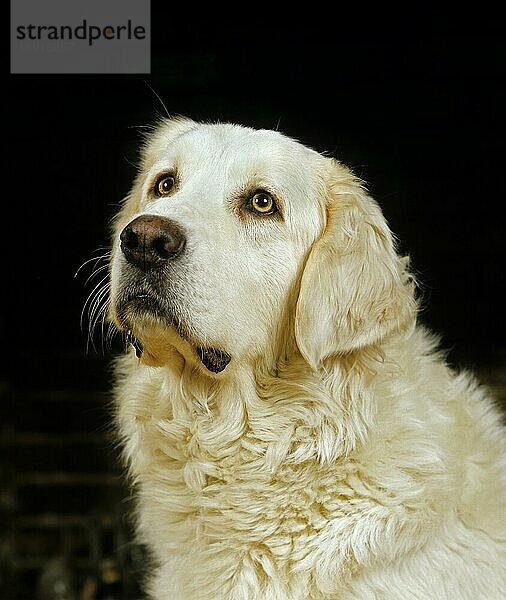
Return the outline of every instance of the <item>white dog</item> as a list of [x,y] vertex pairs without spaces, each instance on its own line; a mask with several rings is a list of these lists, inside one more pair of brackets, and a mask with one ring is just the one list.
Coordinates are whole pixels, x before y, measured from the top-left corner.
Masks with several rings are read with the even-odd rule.
[[153,599],[259,600],[346,599],[500,600],[506,591],[506,468],[505,431],[490,399],[469,375],[454,373],[435,350],[436,340],[416,322],[417,305],[406,259],[399,257],[380,209],[346,167],[277,132],[224,124],[200,124],[187,119],[164,120],[147,140],[135,184],[116,220],[111,270],[110,317],[134,346],[118,363],[117,419],[138,499],[138,529],[154,560],[147,587]]

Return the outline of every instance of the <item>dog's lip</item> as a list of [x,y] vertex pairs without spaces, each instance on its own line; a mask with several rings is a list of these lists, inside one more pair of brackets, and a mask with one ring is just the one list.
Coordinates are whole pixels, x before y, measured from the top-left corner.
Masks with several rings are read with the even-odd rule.
[[221,372],[227,367],[232,357],[227,353],[217,348],[209,347],[202,347],[198,346],[196,351],[201,361],[208,370],[216,374]]
[[[208,346],[201,346],[196,341],[191,339],[188,331],[180,324],[172,323],[179,336],[190,344],[194,349],[198,357],[207,370],[216,374],[220,373],[227,367],[231,360],[231,356],[226,352],[219,348]],[[133,293],[126,298],[125,306],[133,304],[142,306],[155,312],[161,312],[160,303],[156,296],[146,291],[142,290]],[[134,334],[131,327],[126,322],[126,341],[134,347],[137,358],[141,358],[144,350],[143,344],[139,338]]]
[[[165,312],[161,301],[155,294],[143,291],[133,292],[123,298],[118,305],[118,312],[122,316],[121,320],[127,324],[129,319],[126,316],[129,310],[134,310],[139,317],[144,311],[148,314],[157,315],[162,317]],[[140,315],[137,311],[141,311]]]
[[134,347],[137,358],[141,358],[143,351],[143,345],[138,339],[132,332],[129,328],[126,333],[126,341]]
[[[204,366],[211,372],[217,374],[223,371],[228,365],[231,359],[229,354],[219,349],[215,348],[197,346],[195,349],[198,356]],[[144,349],[142,342],[136,337],[129,328],[126,332],[126,342],[132,345],[135,350],[136,358],[141,359]]]
[[[208,371],[218,374],[225,370],[230,362],[231,358],[230,354],[219,348],[208,346],[201,346],[191,340],[184,332],[181,327],[176,327],[179,336],[190,344],[194,349],[201,362]],[[136,356],[140,359],[144,351],[144,346],[142,342],[134,333],[129,325],[126,325],[125,330],[126,342],[134,347]],[[157,306],[157,300],[150,294],[142,293],[138,293],[133,295],[128,299],[128,303],[135,303],[148,304],[152,303]]]
[[150,293],[145,291],[141,291],[139,292],[134,292],[128,296],[126,302],[129,303],[136,302],[149,303],[153,303],[160,304],[155,294]]

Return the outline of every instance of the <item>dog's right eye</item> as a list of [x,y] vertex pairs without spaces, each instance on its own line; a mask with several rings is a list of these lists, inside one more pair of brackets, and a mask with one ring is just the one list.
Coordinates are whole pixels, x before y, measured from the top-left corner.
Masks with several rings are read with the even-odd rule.
[[155,197],[161,197],[169,195],[173,190],[175,186],[176,181],[174,176],[170,174],[164,174],[156,180],[153,190]]

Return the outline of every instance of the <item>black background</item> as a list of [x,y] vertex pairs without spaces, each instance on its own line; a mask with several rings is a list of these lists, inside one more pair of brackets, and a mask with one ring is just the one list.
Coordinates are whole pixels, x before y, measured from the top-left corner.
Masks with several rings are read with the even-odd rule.
[[[56,76],[11,76],[11,117],[3,116],[13,130],[9,173],[3,173],[12,190],[4,200],[13,214],[3,225],[10,242],[5,294],[11,305],[4,314],[13,331],[9,338],[10,372],[23,378],[59,374],[58,358],[62,352],[86,350],[86,333],[80,329],[80,311],[91,288],[84,283],[92,270],[85,268],[74,278],[80,265],[109,243],[108,223],[133,178],[142,128],[165,112],[158,95],[169,113],[207,120],[230,120],[257,127],[277,128],[320,151],[330,152],[351,167],[367,182],[371,194],[379,201],[403,251],[409,253],[423,288],[423,321],[444,335],[443,343],[455,361],[469,363],[494,358],[494,352],[503,345],[504,203],[505,45],[501,20],[494,14],[480,20],[439,14],[363,23],[359,17],[308,20],[303,14],[292,23],[272,22],[263,15],[227,22],[186,20],[153,6],[152,75]],[[43,368],[37,367],[38,356],[45,356]]]

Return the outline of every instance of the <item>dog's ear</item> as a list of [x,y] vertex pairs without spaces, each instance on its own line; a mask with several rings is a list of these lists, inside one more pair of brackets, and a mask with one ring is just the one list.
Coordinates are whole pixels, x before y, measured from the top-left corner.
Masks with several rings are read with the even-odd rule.
[[314,243],[303,271],[296,310],[295,329],[296,340],[303,357],[315,369],[329,356],[349,353],[360,348],[376,344],[390,335],[408,327],[415,322],[416,310],[413,280],[407,270],[407,259],[399,257],[396,252],[392,235],[378,206],[366,193],[360,181],[336,160],[328,159],[328,171],[324,176],[326,224],[322,235]]

